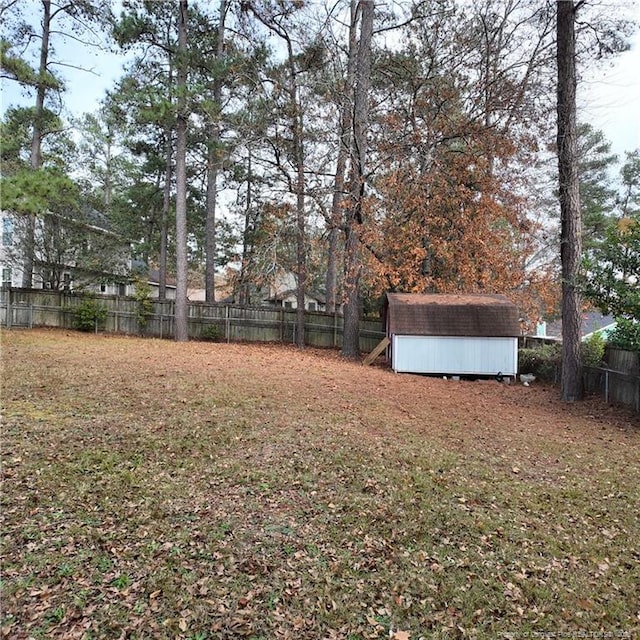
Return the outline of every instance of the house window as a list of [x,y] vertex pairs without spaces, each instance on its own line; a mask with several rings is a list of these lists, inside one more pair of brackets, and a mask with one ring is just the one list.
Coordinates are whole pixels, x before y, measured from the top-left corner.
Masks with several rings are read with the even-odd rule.
[[67,272],[63,274],[63,287],[64,291],[69,291],[71,288],[71,274]]
[[11,246],[13,243],[13,222],[10,218],[4,217],[2,225],[2,246]]
[[126,294],[126,284],[121,283],[121,284],[118,285],[118,295],[121,296],[125,296]]
[[293,303],[290,301],[285,301],[284,303],[284,307],[289,309],[293,308]]
[[315,311],[317,310],[317,306],[316,302],[309,302],[308,305],[308,310],[311,311]]
[[2,280],[1,284],[3,288],[7,288],[11,287],[12,281],[12,268],[2,268]]
[[105,293],[106,291],[106,285],[104,284],[100,284],[100,291],[101,293]]
[[42,288],[45,289],[52,289],[51,284],[53,280],[54,275],[52,271],[44,270],[42,272]]

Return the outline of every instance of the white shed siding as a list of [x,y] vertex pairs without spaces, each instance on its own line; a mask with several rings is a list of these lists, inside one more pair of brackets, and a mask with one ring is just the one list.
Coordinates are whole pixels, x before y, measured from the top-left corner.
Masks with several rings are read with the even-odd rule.
[[506,376],[515,376],[517,372],[517,338],[505,337],[484,337],[412,336],[394,335],[392,347],[392,368],[397,372],[407,372],[458,375],[495,375],[501,373]]

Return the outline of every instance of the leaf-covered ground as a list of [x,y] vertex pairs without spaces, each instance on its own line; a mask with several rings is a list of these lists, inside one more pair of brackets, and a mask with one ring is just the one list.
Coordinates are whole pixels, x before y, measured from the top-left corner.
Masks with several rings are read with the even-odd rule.
[[569,406],[559,403],[555,389],[484,382],[459,382],[393,373],[387,369],[344,362],[332,351],[298,350],[284,346],[169,342],[41,330],[2,332],[2,638],[180,638],[193,640],[239,638],[363,639],[367,638],[636,637],[640,632],[640,430],[636,416],[592,400]]

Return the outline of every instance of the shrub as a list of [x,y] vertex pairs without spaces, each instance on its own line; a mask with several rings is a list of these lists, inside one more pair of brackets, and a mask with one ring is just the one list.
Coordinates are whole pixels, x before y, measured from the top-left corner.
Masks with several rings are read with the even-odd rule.
[[596,332],[589,338],[581,343],[581,361],[584,366],[593,367],[597,367],[603,362],[606,343],[600,332]]
[[107,317],[107,308],[92,296],[84,296],[79,305],[73,309],[73,324],[75,328],[81,331],[93,331],[100,327],[103,327]]
[[136,310],[136,318],[140,332],[143,333],[146,328],[148,321],[154,310],[153,302],[151,298],[151,287],[147,281],[139,277],[134,280],[135,288]]
[[519,349],[518,356],[518,368],[520,373],[532,374],[540,379],[552,382],[556,380],[558,371],[561,363],[561,346],[558,344],[546,344],[536,348],[527,348]]
[[203,328],[201,336],[203,340],[211,341],[215,342],[221,340],[221,335],[219,327],[215,324],[211,324]]
[[622,318],[618,318],[615,329],[608,334],[607,341],[609,345],[613,347],[630,351],[640,352],[640,321]]

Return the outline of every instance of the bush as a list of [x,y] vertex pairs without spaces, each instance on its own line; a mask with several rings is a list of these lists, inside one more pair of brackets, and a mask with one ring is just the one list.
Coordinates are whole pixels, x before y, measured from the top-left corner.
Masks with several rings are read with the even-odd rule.
[[616,328],[608,334],[607,341],[609,345],[613,347],[630,351],[640,352],[640,322],[636,320],[618,318]]
[[139,277],[134,280],[135,290],[134,296],[136,300],[136,318],[139,330],[142,334],[147,326],[149,318],[152,316],[154,309],[153,301],[151,297],[151,287],[146,280]]
[[593,367],[597,367],[603,362],[606,343],[600,332],[596,332],[588,339],[582,342],[581,347],[581,361],[584,366]]
[[107,308],[93,297],[85,296],[77,307],[73,308],[73,324],[75,328],[81,331],[93,331],[98,328],[103,327],[107,317]]
[[221,339],[221,333],[219,328],[216,324],[212,324],[205,327],[202,331],[201,336],[203,340],[216,342]]
[[519,349],[518,356],[518,368],[520,373],[531,374],[542,380],[554,382],[561,364],[561,345],[557,344],[545,344],[540,347]]

